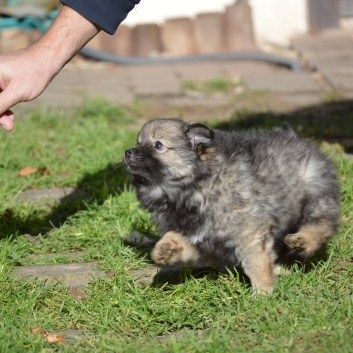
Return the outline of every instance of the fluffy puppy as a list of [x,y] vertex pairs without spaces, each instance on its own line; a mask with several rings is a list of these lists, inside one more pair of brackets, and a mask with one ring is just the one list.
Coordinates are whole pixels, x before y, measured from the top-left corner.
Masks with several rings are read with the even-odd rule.
[[288,124],[274,131],[226,132],[215,130],[201,123],[187,123],[177,119],[157,119],[144,125],[137,138],[137,146],[126,151],[124,161],[141,205],[152,213],[152,217],[163,236],[152,252],[152,259],[158,264],[191,263],[203,258],[212,259],[216,265],[232,268],[239,265],[250,279],[254,292],[271,292],[277,266],[289,259],[304,261],[318,250],[336,232],[339,221],[340,203],[340,193],[334,166],[318,149],[308,142],[296,136]]

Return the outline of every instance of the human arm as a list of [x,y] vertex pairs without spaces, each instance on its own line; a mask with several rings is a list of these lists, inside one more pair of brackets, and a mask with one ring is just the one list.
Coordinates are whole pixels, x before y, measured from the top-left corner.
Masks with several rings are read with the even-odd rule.
[[113,34],[121,22],[140,0],[106,0],[102,1],[92,0],[62,0],[63,6],[53,24],[40,40],[28,47],[8,54],[0,55],[0,125],[9,131],[13,130],[14,113],[9,109],[18,103],[33,100],[41,94],[66,63],[93,37],[102,29],[108,33]]
[[100,28],[74,10],[67,6],[63,6],[57,17],[49,30],[43,36],[40,40],[28,47],[11,53],[0,55],[0,125],[8,131],[12,131],[14,126],[14,115],[10,108],[20,102],[33,100],[41,94],[55,76],[59,73],[62,68],[87,42],[99,32]]

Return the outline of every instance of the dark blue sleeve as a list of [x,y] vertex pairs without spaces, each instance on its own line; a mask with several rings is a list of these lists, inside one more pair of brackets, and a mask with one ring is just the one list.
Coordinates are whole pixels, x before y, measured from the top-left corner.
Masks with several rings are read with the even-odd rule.
[[110,34],[114,34],[121,22],[126,18],[128,14],[140,0],[60,0],[61,3],[68,6],[76,11],[89,20],[97,25],[101,28],[106,32]]

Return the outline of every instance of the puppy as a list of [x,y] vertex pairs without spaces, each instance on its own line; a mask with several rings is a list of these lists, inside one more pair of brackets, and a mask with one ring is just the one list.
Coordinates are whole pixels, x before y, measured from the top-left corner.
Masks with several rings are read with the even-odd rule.
[[177,119],[160,119],[151,121],[144,125],[137,138],[137,146],[125,152],[124,163],[136,189],[138,198],[142,206],[151,212],[160,232],[163,236],[152,252],[152,258],[157,264],[192,263],[203,258],[212,259],[216,265],[233,268],[240,265],[250,280],[254,291],[265,294],[271,291],[278,266],[292,258],[303,262],[317,251],[337,231],[340,209],[340,192],[334,166],[318,149],[308,142],[296,136],[288,124],[274,131],[226,132],[215,130],[201,123],[187,123]]

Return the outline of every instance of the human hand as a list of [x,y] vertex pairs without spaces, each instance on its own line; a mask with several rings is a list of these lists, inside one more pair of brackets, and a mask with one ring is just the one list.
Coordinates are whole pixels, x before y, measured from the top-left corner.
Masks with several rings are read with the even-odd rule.
[[18,103],[32,100],[41,94],[55,75],[57,70],[52,66],[45,64],[45,53],[38,53],[35,47],[29,47],[18,51],[6,54],[0,56],[0,124],[6,131],[12,131],[14,127],[14,115],[11,108]]
[[8,131],[12,131],[14,127],[14,115],[11,108],[18,103],[33,100],[41,94],[55,76],[70,59],[93,37],[100,31],[99,27],[69,7],[64,5],[58,15],[51,27],[39,41],[28,47],[8,54],[0,55],[0,125]]

